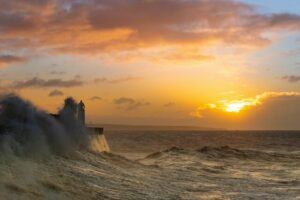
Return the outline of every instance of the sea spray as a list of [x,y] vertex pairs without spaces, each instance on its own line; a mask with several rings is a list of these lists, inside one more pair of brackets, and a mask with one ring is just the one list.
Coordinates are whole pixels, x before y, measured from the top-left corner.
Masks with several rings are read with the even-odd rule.
[[65,155],[80,147],[86,147],[88,143],[88,137],[84,129],[84,127],[75,117],[76,109],[75,111],[76,101],[72,98],[67,98],[62,109],[59,112],[59,118],[56,119],[47,113],[38,109],[28,101],[24,100],[18,96],[13,94],[1,96],[0,99],[0,150],[13,153],[16,155],[21,156],[25,155],[36,156],[45,155],[53,153],[57,155]]
[[77,108],[78,104],[72,97],[68,97],[70,98],[65,99],[64,105],[62,109],[59,111],[59,115],[58,119],[60,123],[63,126],[71,144],[76,148],[81,147],[87,147],[89,142],[88,139],[87,131],[83,123],[79,122],[77,118]]
[[102,135],[97,134],[97,136],[95,133],[94,135],[90,135],[90,147],[92,151],[99,152],[110,152],[110,149],[106,139],[105,135],[101,134]]

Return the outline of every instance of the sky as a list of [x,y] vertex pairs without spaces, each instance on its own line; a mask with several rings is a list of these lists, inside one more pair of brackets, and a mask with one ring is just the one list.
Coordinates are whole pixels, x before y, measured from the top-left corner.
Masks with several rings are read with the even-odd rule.
[[94,124],[171,125],[195,126],[234,129],[300,129],[300,1],[293,0],[131,0],[0,0],[0,91],[2,95],[14,93],[26,99],[47,112],[56,112],[66,97],[72,96],[78,100],[83,100],[86,106],[87,122]]

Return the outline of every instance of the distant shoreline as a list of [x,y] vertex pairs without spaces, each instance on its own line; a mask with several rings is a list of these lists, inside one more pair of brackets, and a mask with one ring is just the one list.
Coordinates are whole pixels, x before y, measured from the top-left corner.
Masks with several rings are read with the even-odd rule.
[[196,130],[211,131],[215,131],[224,130],[226,129],[214,128],[206,127],[188,126],[172,126],[154,125],[134,125],[116,124],[89,124],[86,126],[93,127],[104,127],[106,131],[107,130]]
[[124,131],[128,130],[137,131],[155,131],[153,130],[160,131],[213,131],[236,132],[256,131],[259,132],[267,132],[286,131],[291,131],[295,132],[300,131],[300,130],[296,130],[280,129],[277,130],[273,129],[230,129],[218,128],[191,126],[173,126],[153,125],[136,125],[116,124],[89,124],[86,126],[93,127],[104,127],[105,131],[123,130]]

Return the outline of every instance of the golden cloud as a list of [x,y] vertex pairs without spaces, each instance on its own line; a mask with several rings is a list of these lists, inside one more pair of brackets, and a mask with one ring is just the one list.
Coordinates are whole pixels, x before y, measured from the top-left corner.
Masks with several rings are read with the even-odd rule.
[[[0,51],[7,49],[13,50],[24,49],[30,51],[43,49],[61,53],[96,54],[127,52],[150,48],[173,48],[176,52],[169,54],[165,53],[164,59],[188,59],[205,60],[213,58],[202,53],[208,46],[217,43],[224,43],[230,46],[253,46],[257,47],[268,44],[271,40],[264,34],[271,32],[287,32],[300,30],[300,16],[289,14],[274,14],[268,15],[259,13],[252,5],[231,0],[204,0],[194,1],[190,0],[184,1],[162,0],[145,1],[137,0],[114,0],[108,1],[100,0],[74,1],[68,0],[58,1],[54,0],[32,1],[14,1],[0,1],[0,40],[4,41],[0,46]],[[192,52],[186,53],[186,47],[195,47]],[[146,58],[149,54],[143,54]]]
[[253,98],[242,99],[230,101],[225,100],[199,107],[193,112],[190,114],[194,117],[198,118],[200,123],[207,126],[228,128],[241,129],[300,129],[299,123],[300,117],[298,113],[300,112],[300,92],[265,92]]

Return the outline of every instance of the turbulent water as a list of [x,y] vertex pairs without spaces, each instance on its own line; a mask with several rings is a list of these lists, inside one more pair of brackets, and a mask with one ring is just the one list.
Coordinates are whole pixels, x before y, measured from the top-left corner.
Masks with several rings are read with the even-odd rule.
[[[36,108],[30,103],[13,94],[0,97],[0,200],[21,199],[89,199],[134,200],[155,199],[159,200],[196,199],[300,199],[300,132],[290,132],[286,131],[268,132],[209,131],[141,130],[136,129],[118,130],[105,129],[105,136],[89,133],[82,122],[76,119],[77,102],[71,98],[67,98],[57,118]],[[101,152],[104,150],[112,152],[109,153]]]
[[[50,155],[44,158],[36,158],[20,157],[4,154],[0,155],[0,199],[167,199],[281,199],[300,199],[300,132],[243,132],[179,131],[107,131],[106,135],[113,153],[94,153],[84,150],[75,152],[71,155],[66,156]],[[126,155],[129,159],[122,157]]]

